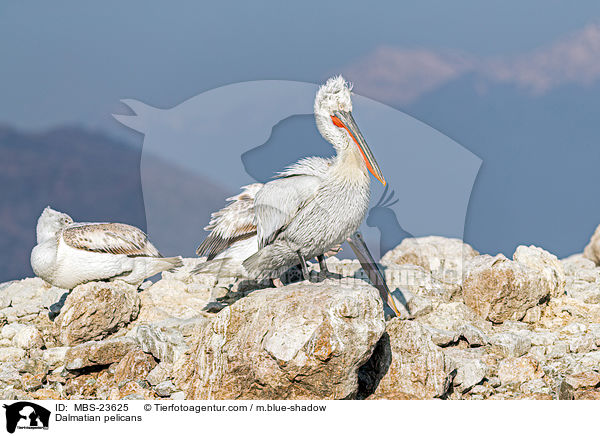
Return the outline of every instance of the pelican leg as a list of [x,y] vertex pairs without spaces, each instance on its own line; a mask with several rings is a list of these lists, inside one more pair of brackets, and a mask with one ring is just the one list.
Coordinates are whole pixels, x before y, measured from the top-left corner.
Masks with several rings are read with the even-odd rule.
[[300,261],[300,265],[301,267],[304,280],[309,281],[310,281],[310,275],[307,267],[306,262],[304,258],[301,254],[299,250],[297,253]]
[[320,268],[319,277],[322,281],[326,279],[334,276],[328,269],[325,259],[325,255],[318,255],[317,258]]

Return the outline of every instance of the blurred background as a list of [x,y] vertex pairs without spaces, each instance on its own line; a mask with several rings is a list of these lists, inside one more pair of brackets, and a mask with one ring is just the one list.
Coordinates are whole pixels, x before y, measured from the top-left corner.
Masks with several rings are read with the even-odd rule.
[[[139,164],[144,136],[118,123],[111,115],[131,113],[119,100],[129,97],[159,108],[171,108],[204,91],[240,81],[278,79],[319,83],[340,72],[355,83],[355,92],[394,107],[440,131],[483,160],[469,203],[464,238],[482,253],[511,255],[518,244],[535,244],[563,257],[582,250],[600,219],[600,187],[597,177],[600,160],[600,3],[583,0],[574,5],[555,0],[484,2],[474,0],[403,2],[375,4],[349,0],[343,3],[307,1],[295,4],[267,1],[232,4],[143,1],[120,2],[107,0],[93,5],[72,1],[1,3],[0,8],[0,282],[32,275],[28,256],[35,242],[35,223],[42,209],[49,204],[81,221],[120,221],[146,228]],[[198,197],[197,204],[172,204],[208,223],[210,212],[224,205],[224,198],[238,191],[223,180],[188,171],[158,157],[144,156],[147,174]],[[284,123],[291,129],[316,131],[310,116]],[[308,141],[310,136],[279,134]],[[198,243],[205,235],[198,228]],[[215,146],[214,153],[227,153]]]

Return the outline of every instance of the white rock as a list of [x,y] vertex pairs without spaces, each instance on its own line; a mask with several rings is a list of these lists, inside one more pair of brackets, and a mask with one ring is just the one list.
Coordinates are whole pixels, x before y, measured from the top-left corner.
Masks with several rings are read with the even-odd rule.
[[485,378],[488,373],[488,367],[480,357],[483,356],[483,350],[459,349],[447,348],[449,349],[442,349],[449,361],[450,368],[457,371],[452,383],[459,392],[466,392],[479,383]]
[[510,357],[518,357],[522,356],[528,352],[532,345],[531,340],[526,336],[508,332],[504,332],[490,336],[490,342],[494,348],[498,350],[502,355]]
[[496,323],[500,323],[509,320],[520,320],[526,315],[528,311],[549,297],[554,297],[564,294],[565,284],[565,277],[562,265],[555,256],[539,248],[532,246],[528,247],[520,246],[515,251],[512,262],[501,254],[494,257],[487,255],[474,257],[468,265],[463,285],[463,295],[465,303],[484,318]]
[[55,347],[44,350],[43,353],[42,358],[48,365],[52,370],[60,367],[65,365],[65,358],[67,351],[70,347]]
[[15,362],[21,359],[25,356],[25,352],[22,348],[12,347],[6,347],[4,348],[0,348],[0,362]]
[[162,382],[163,382],[171,378],[172,370],[173,365],[165,362],[160,362],[155,368],[150,371],[146,378],[146,379],[150,385],[155,386]]
[[471,246],[458,239],[435,236],[416,238],[405,238],[400,245],[383,256],[380,262],[386,266],[408,264],[417,265],[432,273],[433,277],[446,283],[461,284],[463,274],[463,265],[478,254]]
[[15,335],[18,331],[23,329],[26,328],[26,324],[16,323],[11,323],[3,326],[0,334],[1,334],[2,338],[12,340]]
[[44,341],[41,336],[40,332],[33,325],[28,325],[23,328],[17,331],[14,336],[12,340],[12,344],[17,347],[27,350],[34,348],[40,348],[44,346]]

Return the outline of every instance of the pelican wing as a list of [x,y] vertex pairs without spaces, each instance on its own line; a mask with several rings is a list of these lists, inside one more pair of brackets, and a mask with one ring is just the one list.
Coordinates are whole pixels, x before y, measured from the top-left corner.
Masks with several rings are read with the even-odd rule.
[[257,193],[255,203],[258,243],[259,249],[273,242],[279,233],[283,231],[300,210],[313,198],[322,182],[323,177],[331,165],[332,160],[318,157],[310,157],[302,159],[276,175],[277,179],[268,183]]
[[255,204],[255,210],[257,226],[258,245],[259,249],[273,242],[279,233],[284,230],[302,208],[313,199],[322,181],[320,177],[308,175],[295,175],[275,180],[268,183],[257,193]]
[[133,226],[125,224],[115,223],[85,223],[73,225],[62,231],[62,237],[65,243],[74,248],[94,252],[117,254],[122,254],[135,257],[136,256],[162,257],[158,251],[149,241],[145,233]]
[[234,243],[251,237],[256,235],[256,228],[254,202],[256,194],[264,185],[260,183],[242,186],[242,192],[235,196],[226,199],[231,202],[224,208],[216,212],[212,213],[210,223],[203,229],[211,232],[198,248],[196,252],[198,256],[207,256],[209,261],[225,249]]

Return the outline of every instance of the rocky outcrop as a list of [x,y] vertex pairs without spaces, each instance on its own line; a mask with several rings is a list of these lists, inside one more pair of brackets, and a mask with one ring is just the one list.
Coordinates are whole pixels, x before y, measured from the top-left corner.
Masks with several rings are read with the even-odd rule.
[[453,377],[452,369],[441,348],[433,343],[430,332],[417,322],[400,320],[396,318],[388,322],[385,335],[382,341],[378,346],[368,365],[362,369],[363,395],[371,394],[378,398],[430,399],[444,396],[448,390]]
[[485,319],[498,323],[508,320],[521,320],[526,314],[528,310],[551,297],[557,297],[565,292],[565,274],[562,266],[556,257],[539,248],[521,246],[516,249],[512,262],[500,254],[494,257],[487,255],[479,256],[471,260],[467,267],[467,271],[463,284],[463,295],[465,303]]
[[68,345],[73,345],[92,340],[102,339],[122,328],[135,319],[139,313],[140,301],[136,288],[122,281],[113,282],[93,282],[81,285],[73,289],[69,294],[55,322],[56,335],[61,344]]
[[418,266],[431,273],[434,278],[446,283],[461,283],[466,263],[479,254],[469,245],[458,239],[447,238],[436,236],[404,239],[399,246],[385,254],[381,260],[382,265],[389,267],[408,264]]
[[[0,284],[0,399],[85,399],[230,398],[499,399],[600,399],[600,267],[581,253],[559,261],[553,255],[534,247],[519,247],[511,260],[501,257],[480,256],[458,241],[435,238],[419,238],[421,245],[429,247],[407,263],[416,241],[406,241],[394,251],[398,263],[390,262],[382,268],[398,301],[405,301],[411,311],[407,319],[384,320],[378,292],[367,283],[358,261],[327,258],[328,266],[339,278],[317,283],[301,282],[277,289],[261,289],[256,285],[231,278],[219,279],[209,274],[190,277],[188,271],[202,260],[186,259],[183,269],[165,274],[155,283],[145,282],[138,290],[118,282],[88,284],[71,292],[51,287],[36,278]],[[458,266],[466,256],[471,259],[461,267],[467,272],[465,280],[451,280],[435,271],[438,264]],[[311,266],[313,279],[319,266]]]
[[334,282],[330,285],[301,283],[282,288],[256,291],[224,310],[209,323],[199,330],[196,343],[186,358],[175,363],[176,384],[186,393],[188,399],[267,399],[271,398],[290,399],[338,399],[355,397],[358,390],[358,370],[369,358],[375,346],[385,329],[382,304],[375,289],[367,285],[344,286]]
[[69,348],[65,354],[65,368],[69,370],[76,370],[92,366],[105,366],[120,361],[131,351],[140,346],[133,338],[116,338],[102,341],[91,341]]

